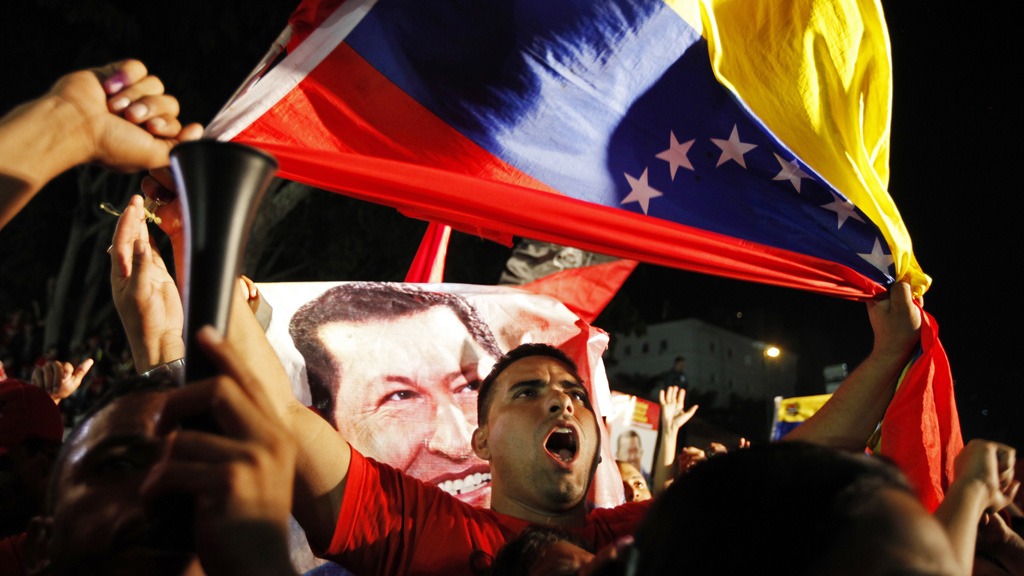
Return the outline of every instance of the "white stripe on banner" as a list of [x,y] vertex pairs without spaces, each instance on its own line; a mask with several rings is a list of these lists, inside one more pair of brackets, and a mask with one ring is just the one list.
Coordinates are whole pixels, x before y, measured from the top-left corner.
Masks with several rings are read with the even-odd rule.
[[[221,110],[208,126],[204,137],[224,141],[229,141],[268,111],[293,89],[343,41],[373,7],[377,0],[350,0],[343,3],[312,33],[291,53],[275,67]],[[282,37],[290,32],[286,29]]]

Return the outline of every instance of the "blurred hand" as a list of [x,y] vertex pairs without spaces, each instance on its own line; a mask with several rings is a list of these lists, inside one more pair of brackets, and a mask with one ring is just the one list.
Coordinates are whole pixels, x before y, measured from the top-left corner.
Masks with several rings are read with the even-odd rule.
[[32,374],[32,384],[41,388],[58,404],[76,391],[95,362],[91,359],[86,359],[76,368],[70,362],[52,361],[48,362],[43,366],[35,368]]
[[[1024,576],[1024,539],[1010,528],[999,514],[984,513],[978,527],[977,552],[998,561],[1002,568],[1007,570],[992,571],[991,573],[1006,574],[1013,576]],[[974,566],[978,567],[977,559]],[[975,575],[980,571],[976,570]]]
[[1014,500],[1021,483],[1014,478],[1015,450],[1011,447],[995,442],[976,439],[968,443],[954,461],[954,482],[982,488],[987,512],[994,512],[1000,510]]
[[678,453],[677,460],[678,474],[684,473],[697,463],[707,459],[705,451],[692,446],[686,446]]
[[207,574],[292,574],[287,545],[288,528],[298,444],[287,426],[279,417],[271,399],[263,393],[261,387],[244,385],[256,380],[247,357],[223,339],[210,327],[204,327],[198,335],[199,343],[224,375],[188,385],[170,392],[160,419],[160,428],[166,431],[174,430],[185,418],[208,414],[219,427],[221,434],[184,429],[171,432],[167,457],[151,471],[142,488],[143,497],[155,499],[170,493],[188,494],[196,500],[196,550]]

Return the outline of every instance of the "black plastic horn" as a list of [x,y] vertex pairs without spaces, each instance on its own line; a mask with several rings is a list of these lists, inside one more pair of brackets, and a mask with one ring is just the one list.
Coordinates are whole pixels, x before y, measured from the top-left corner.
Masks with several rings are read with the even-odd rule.
[[185,381],[189,382],[215,375],[217,371],[200,351],[196,343],[195,330],[209,323],[222,334],[226,334],[230,311],[232,294],[240,272],[245,247],[257,209],[279,166],[271,155],[249,146],[211,140],[202,140],[179,144],[170,152],[170,162],[182,206],[183,234],[185,239],[183,269],[179,274],[179,284],[185,316],[186,358]]

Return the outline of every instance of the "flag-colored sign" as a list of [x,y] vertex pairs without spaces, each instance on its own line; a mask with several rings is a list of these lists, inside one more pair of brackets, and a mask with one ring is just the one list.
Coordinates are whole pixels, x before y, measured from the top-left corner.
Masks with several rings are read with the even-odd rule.
[[831,394],[785,398],[780,396],[775,398],[775,410],[773,418],[771,437],[772,442],[780,440],[791,431],[804,422],[819,410],[831,396]]

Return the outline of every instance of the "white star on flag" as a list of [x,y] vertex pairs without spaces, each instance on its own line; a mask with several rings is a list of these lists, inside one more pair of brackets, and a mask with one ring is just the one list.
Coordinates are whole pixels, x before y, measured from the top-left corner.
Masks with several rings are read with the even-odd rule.
[[653,198],[663,196],[663,193],[653,188],[648,185],[648,171],[646,167],[639,179],[633,177],[626,173],[624,174],[631,188],[631,192],[619,203],[624,204],[630,202],[639,202],[643,212],[646,215],[648,211],[650,199]]
[[687,156],[688,151],[695,140],[691,140],[687,142],[683,143],[678,142],[674,136],[674,132],[670,131],[670,148],[657,154],[656,158],[669,162],[671,175],[671,180],[673,180],[678,168],[682,166],[692,171],[694,170],[692,165]]
[[711,141],[723,151],[715,167],[717,167],[730,160],[734,160],[745,169],[745,165],[744,154],[757,147],[757,145],[740,142],[737,127],[735,124],[729,138],[730,139],[726,140],[712,138]]
[[802,178],[810,178],[810,176],[801,170],[795,160],[791,161],[786,161],[777,154],[773,153],[780,165],[781,169],[780,173],[773,178],[773,180],[789,180],[793,185],[798,193],[800,192],[800,183]]
[[871,254],[857,254],[863,259],[884,273],[888,273],[889,266],[893,264],[894,260],[892,256],[883,253],[878,237],[876,238],[874,244]]
[[837,214],[838,220],[837,229],[841,229],[847,218],[853,218],[861,222],[865,221],[856,213],[855,208],[852,202],[842,200],[835,192],[830,191],[833,197],[833,202],[821,206],[822,208],[833,211]]

